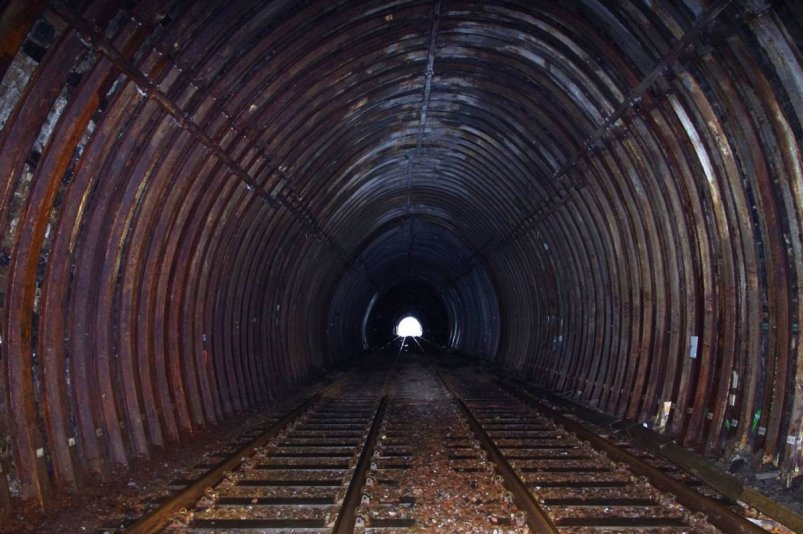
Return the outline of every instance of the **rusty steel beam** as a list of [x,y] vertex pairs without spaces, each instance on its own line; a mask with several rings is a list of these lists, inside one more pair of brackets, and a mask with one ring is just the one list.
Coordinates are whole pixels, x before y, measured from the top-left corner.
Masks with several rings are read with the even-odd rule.
[[494,236],[473,252],[466,265],[461,266],[460,271],[469,272],[477,262],[485,260],[484,250],[490,247],[490,254],[495,254],[532,228],[541,220],[553,213],[568,201],[573,189],[584,187],[585,179],[571,180],[567,183],[561,178],[571,171],[583,160],[596,154],[598,150],[598,146],[618,121],[644,97],[645,93],[679,61],[683,53],[703,35],[707,27],[731,4],[733,0],[717,0],[700,15],[693,25],[652,68],[618,105],[614,111],[588,136],[582,144],[583,148],[575,153],[552,174],[552,179],[560,181],[561,187],[554,197],[547,199],[544,203],[526,214],[515,223],[512,228],[500,236]]
[[[703,36],[706,30],[727,7],[731,4],[733,0],[717,0],[706,8],[691,27],[656,64],[652,69],[614,110],[585,141],[583,149],[575,154],[559,169],[553,174],[553,178],[558,179],[579,163],[583,159],[593,152],[593,147],[605,137],[611,129],[633,106],[637,106],[648,90],[678,62],[687,49]],[[576,185],[582,186],[582,183]]]
[[0,34],[3,38],[0,42],[0,79],[5,74],[17,53],[46,4],[45,0],[11,0],[4,8],[0,14]]
[[408,155],[405,176],[406,186],[405,215],[409,220],[409,245],[407,257],[407,274],[410,276],[413,250],[415,243],[415,216],[412,211],[413,175],[415,165],[419,160],[427,122],[427,116],[431,98],[432,86],[432,80],[435,73],[434,68],[437,52],[438,30],[441,7],[441,0],[435,0],[431,14],[432,20],[424,79],[424,85],[422,93],[418,127],[415,140],[415,146],[412,153]]
[[[354,259],[347,252],[320,224],[299,199],[287,196],[281,192],[272,194],[265,190],[262,185],[232,158],[210,137],[174,102],[156,86],[119,50],[106,38],[100,30],[76,14],[60,0],[52,0],[48,7],[84,36],[94,48],[112,61],[116,67],[132,79],[145,94],[156,102],[175,119],[180,126],[188,131],[201,143],[214,151],[215,155],[228,166],[250,191],[255,190],[260,197],[272,206],[277,206],[287,210],[314,234],[318,235],[350,265],[356,264]],[[281,182],[272,186],[281,190]]]

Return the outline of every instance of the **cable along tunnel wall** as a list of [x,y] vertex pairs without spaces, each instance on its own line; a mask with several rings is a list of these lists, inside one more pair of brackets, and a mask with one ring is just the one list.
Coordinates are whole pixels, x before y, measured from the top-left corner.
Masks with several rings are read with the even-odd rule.
[[[3,293],[0,398],[0,510],[9,510],[8,494],[49,504],[53,488],[77,486],[217,422],[263,403],[313,372],[348,358],[346,333],[359,331],[365,309],[348,310],[358,323],[330,321],[340,288],[350,285],[366,306],[374,292],[417,276],[434,283],[452,313],[451,346],[482,356],[612,414],[652,423],[684,444],[714,456],[777,464],[789,481],[803,465],[803,360],[799,353],[801,246],[801,118],[803,114],[801,11],[794,2],[605,2],[355,1],[294,3],[249,1],[31,2],[11,0],[2,13],[0,136],[0,288]],[[463,248],[434,243],[435,236]]]

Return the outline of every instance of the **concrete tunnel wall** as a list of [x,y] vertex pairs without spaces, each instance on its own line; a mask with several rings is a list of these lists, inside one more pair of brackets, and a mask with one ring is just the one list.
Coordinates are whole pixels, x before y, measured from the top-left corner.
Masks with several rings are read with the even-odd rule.
[[8,494],[48,504],[54,488],[72,487],[192,435],[194,431],[264,403],[318,369],[328,368],[362,350],[361,326],[370,300],[396,284],[413,279],[437,289],[450,316],[449,348],[485,358],[609,413],[654,425],[683,444],[713,456],[777,464],[789,482],[803,467],[803,361],[799,341],[802,246],[803,8],[794,0],[525,1],[409,0],[352,1],[10,0],[0,17],[0,170],[0,290],[2,294],[0,409],[0,511],[9,509]]

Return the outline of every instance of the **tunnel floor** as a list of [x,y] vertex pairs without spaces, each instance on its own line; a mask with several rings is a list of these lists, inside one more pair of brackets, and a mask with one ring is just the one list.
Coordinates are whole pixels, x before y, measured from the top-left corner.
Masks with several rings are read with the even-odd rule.
[[[532,519],[532,503],[556,532],[794,532],[743,503],[734,502],[671,463],[635,446],[626,436],[581,418],[545,397],[529,399],[527,390],[516,391],[516,381],[477,361],[455,355],[423,353],[423,346],[409,341],[397,350],[394,346],[365,356],[350,368],[332,373],[277,400],[260,413],[233,421],[152,459],[134,473],[121,473],[122,485],[96,481],[84,493],[64,497],[65,507],[45,517],[20,513],[1,532],[44,531],[55,527],[61,532],[156,531],[140,523],[159,515],[158,532],[481,532],[516,533],[550,531]],[[594,444],[593,439],[606,440],[649,464],[692,492],[692,498],[724,504],[723,511],[687,509],[682,497],[659,487],[661,483]],[[239,464],[178,511],[160,513],[160,509],[227,459],[236,456]],[[710,514],[727,513],[735,523],[708,521]],[[246,454],[239,451],[262,438],[261,444]],[[592,435],[592,440],[572,428],[573,423]],[[350,497],[355,503],[346,515]],[[268,438],[265,429],[276,429]],[[297,412],[290,421],[284,415]]]

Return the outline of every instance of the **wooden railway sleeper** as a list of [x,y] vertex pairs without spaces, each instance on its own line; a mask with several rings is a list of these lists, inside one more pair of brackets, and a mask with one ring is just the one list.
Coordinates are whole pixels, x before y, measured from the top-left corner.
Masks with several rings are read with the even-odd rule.
[[528,525],[533,532],[544,533],[558,533],[558,529],[547,513],[534,498],[527,487],[512,467],[465,403],[436,368],[436,374],[446,389],[454,398],[472,430],[498,472],[504,480],[507,488],[513,495],[514,502],[526,515]]
[[646,477],[653,486],[662,491],[673,494],[682,505],[692,511],[704,514],[710,523],[725,532],[731,533],[758,534],[766,531],[717,502],[700,494],[673,478],[577,423],[565,417],[527,393],[500,382],[503,388],[534,408],[557,424],[588,442],[595,448],[603,452],[611,459],[626,464],[633,473]]

